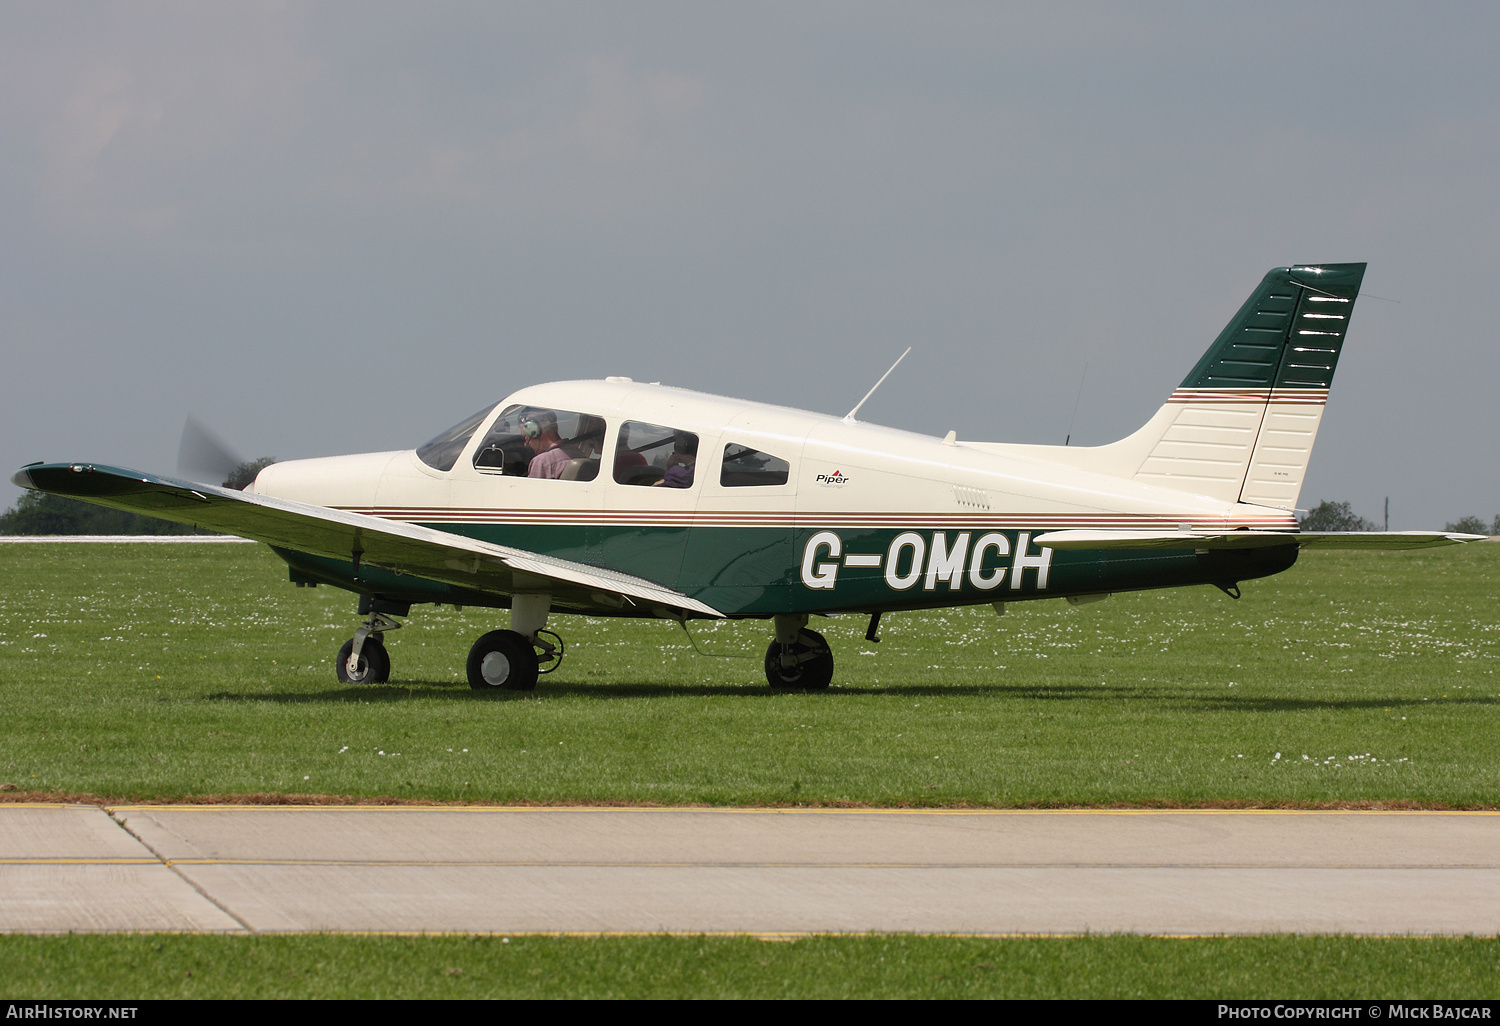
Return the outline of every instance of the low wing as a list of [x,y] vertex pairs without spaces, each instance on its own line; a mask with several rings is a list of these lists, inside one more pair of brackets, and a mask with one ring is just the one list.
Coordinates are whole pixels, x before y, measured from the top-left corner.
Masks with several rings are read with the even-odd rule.
[[1327,549],[1418,549],[1482,540],[1487,536],[1455,533],[1409,531],[1403,532],[1276,532],[1247,530],[1210,534],[1195,534],[1188,532],[1164,532],[1089,530],[1062,530],[1038,535],[1034,540],[1037,545],[1061,550],[1126,549],[1173,549],[1218,550],[1266,547],[1295,543],[1300,546]]
[[721,612],[688,596],[641,578],[537,553],[365,515],[109,467],[84,464],[51,464],[26,467],[11,478],[18,485],[266,542],[274,546],[355,563],[493,594],[549,593],[559,606],[589,609],[615,609],[640,604],[676,616],[723,617]]

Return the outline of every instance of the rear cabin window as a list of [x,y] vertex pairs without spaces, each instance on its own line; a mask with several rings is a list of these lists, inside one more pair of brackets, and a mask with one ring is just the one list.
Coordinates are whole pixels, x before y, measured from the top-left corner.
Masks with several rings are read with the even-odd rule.
[[431,467],[444,472],[451,470],[459,456],[478,427],[494,408],[492,404],[432,439],[416,450],[417,457]]
[[782,459],[746,446],[732,443],[725,446],[721,469],[720,484],[724,487],[747,487],[785,485],[789,478],[789,463]]
[[516,405],[504,410],[486,434],[475,454],[474,467],[484,473],[557,480],[588,481],[598,476],[606,427],[604,419],[593,415],[541,407]]
[[627,485],[690,488],[694,482],[699,437],[694,433],[642,422],[626,422],[621,428],[615,453],[614,481]]

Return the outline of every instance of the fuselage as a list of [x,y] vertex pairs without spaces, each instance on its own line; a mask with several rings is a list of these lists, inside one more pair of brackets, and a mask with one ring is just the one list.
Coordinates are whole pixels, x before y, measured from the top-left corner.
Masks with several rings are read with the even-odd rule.
[[[636,575],[685,593],[731,615],[891,610],[1083,595],[1199,583],[1228,584],[1285,570],[1295,560],[1296,544],[1242,552],[1149,551],[1069,552],[1040,548],[1032,540],[1044,531],[1074,528],[1169,530],[1297,529],[1290,511],[1221,500],[1050,460],[1047,447],[973,444],[671,387],[611,380],[560,382],[527,387],[500,402],[440,458],[410,450],[283,462],[264,469],[251,489],[258,493],[411,523]],[[526,438],[506,425],[545,416],[551,410],[562,429],[557,464],[571,463],[566,480],[525,476]],[[461,601],[464,597],[392,575],[385,592],[414,601]],[[338,565],[285,555],[296,570],[345,587]],[[531,447],[546,450],[549,433]]]

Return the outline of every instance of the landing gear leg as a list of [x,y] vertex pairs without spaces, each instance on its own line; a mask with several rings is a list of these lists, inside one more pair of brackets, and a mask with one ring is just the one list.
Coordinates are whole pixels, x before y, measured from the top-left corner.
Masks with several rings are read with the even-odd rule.
[[565,650],[561,638],[545,628],[550,607],[550,595],[521,594],[512,597],[511,629],[493,631],[482,636],[471,649],[466,666],[468,681],[474,690],[534,690],[539,674],[553,672],[560,664]]
[[383,644],[383,632],[401,628],[402,624],[386,614],[372,610],[365,624],[357,629],[354,636],[340,648],[336,664],[336,674],[339,682],[357,684],[388,682],[391,666],[390,658]]
[[776,639],[770,644],[765,657],[765,670],[768,683],[773,687],[793,687],[811,690],[827,688],[831,682],[834,665],[831,649],[822,635],[805,627],[809,617],[805,614],[779,614],[774,617]]

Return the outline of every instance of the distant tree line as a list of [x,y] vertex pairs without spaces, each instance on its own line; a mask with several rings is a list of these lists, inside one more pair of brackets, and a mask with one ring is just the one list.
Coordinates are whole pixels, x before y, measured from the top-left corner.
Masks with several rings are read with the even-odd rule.
[[[59,535],[183,535],[216,533],[158,518],[111,508],[40,491],[28,491],[18,499],[15,506],[0,514],[0,535],[15,536]],[[223,483],[224,487],[242,489],[252,482],[259,471],[275,461],[273,457],[263,457],[237,465]]]
[[242,490],[254,481],[259,472],[266,467],[276,462],[275,457],[263,456],[256,459],[242,462],[235,466],[222,483],[223,487]]
[[1492,522],[1488,523],[1476,516],[1466,516],[1445,525],[1445,530],[1449,532],[1473,534],[1500,535],[1500,514],[1496,514]]
[[190,526],[37,491],[29,491],[20,497],[15,506],[0,514],[0,535],[184,535],[198,533]]
[[1299,525],[1302,531],[1317,532],[1360,532],[1381,530],[1379,525],[1354,513],[1349,502],[1333,502],[1324,500],[1299,519]]
[[[1298,520],[1302,531],[1318,532],[1376,531],[1381,529],[1379,525],[1354,513],[1349,502],[1333,502],[1324,500]],[[1500,513],[1489,523],[1476,516],[1465,516],[1454,522],[1447,523],[1444,528],[1446,532],[1491,535],[1500,535]]]

